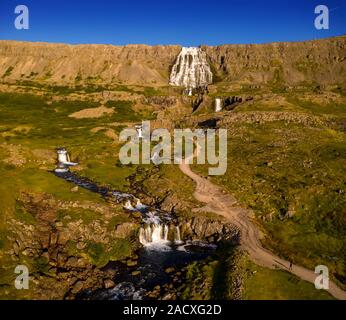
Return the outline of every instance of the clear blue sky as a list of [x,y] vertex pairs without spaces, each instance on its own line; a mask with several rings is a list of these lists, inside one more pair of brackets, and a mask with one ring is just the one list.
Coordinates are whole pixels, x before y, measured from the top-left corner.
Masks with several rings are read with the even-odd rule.
[[[133,43],[158,44],[178,44],[189,46],[204,44],[214,45],[228,43],[260,43],[276,41],[297,41],[346,34],[346,0],[216,0],[184,0],[140,0],[127,0],[122,1],[114,0],[67,0],[0,0],[0,39],[73,43],[95,43],[116,44],[120,45]],[[314,25],[314,7],[319,4],[326,4],[330,10],[330,30],[315,30]],[[30,14],[30,30],[16,30],[14,26],[14,7],[19,4],[24,4],[28,6]]]

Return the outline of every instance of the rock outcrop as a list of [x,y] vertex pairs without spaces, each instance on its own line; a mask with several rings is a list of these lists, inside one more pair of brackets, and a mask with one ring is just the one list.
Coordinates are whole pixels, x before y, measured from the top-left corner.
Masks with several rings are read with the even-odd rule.
[[346,77],[346,36],[337,37],[319,40],[300,42],[288,42],[264,44],[238,45],[204,46],[202,48],[206,53],[209,59],[216,77],[228,82],[239,82],[253,85],[270,83],[274,85],[286,84],[287,85],[294,85],[303,82],[319,83],[325,85],[338,83],[343,84]]

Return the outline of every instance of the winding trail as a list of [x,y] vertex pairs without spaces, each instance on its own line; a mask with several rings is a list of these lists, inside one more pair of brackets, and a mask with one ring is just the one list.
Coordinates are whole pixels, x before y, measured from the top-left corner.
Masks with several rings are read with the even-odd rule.
[[[206,179],[193,172],[188,163],[188,159],[178,166],[182,172],[196,182],[196,187],[194,196],[197,200],[206,204],[203,208],[194,209],[194,211],[203,211],[212,212],[224,216],[240,230],[240,245],[248,253],[251,260],[259,265],[270,268],[280,268],[293,274],[304,280],[308,281],[314,284],[315,280],[318,275],[312,271],[294,264],[290,269],[290,262],[280,258],[262,246],[260,240],[262,236],[255,224],[253,220],[254,215],[252,211],[242,208],[233,196],[226,193],[218,186]],[[346,300],[346,292],[341,289],[333,282],[329,280],[329,290],[326,290],[337,299]]]

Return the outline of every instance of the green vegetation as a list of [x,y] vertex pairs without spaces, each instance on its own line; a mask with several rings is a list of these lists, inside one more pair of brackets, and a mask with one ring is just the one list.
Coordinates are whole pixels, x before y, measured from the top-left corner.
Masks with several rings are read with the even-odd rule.
[[317,290],[313,284],[302,280],[286,272],[279,270],[274,271],[269,269],[260,267],[254,264],[249,261],[245,261],[245,266],[247,274],[244,284],[244,299],[249,300],[333,300],[333,297],[323,290]]
[[[315,126],[282,121],[257,123],[245,123],[239,122],[231,126],[228,144],[228,168],[225,175],[213,177],[215,182],[226,187],[241,202],[254,211],[260,224],[268,235],[263,244],[288,260],[312,269],[319,264],[326,264],[336,281],[345,277],[346,273],[344,264],[346,243],[344,233],[346,227],[344,185],[344,170],[346,162],[346,142],[345,133],[327,124]],[[304,102],[293,97],[288,100],[293,104],[287,108],[299,110],[302,115],[311,114],[320,117],[322,124],[327,113],[335,119],[345,119],[346,104],[326,105]],[[237,113],[241,114],[251,110],[268,111],[266,104],[259,105],[255,104],[245,108],[239,107]],[[193,169],[206,175],[205,169],[197,165]],[[280,110],[269,106],[271,112]]]
[[12,66],[8,67],[8,68],[3,75],[2,78],[4,78],[11,75],[12,72],[14,68],[15,67]]
[[131,243],[126,239],[117,239],[111,245],[106,247],[103,243],[89,242],[87,248],[87,252],[90,257],[93,264],[99,267],[103,267],[110,261],[114,261],[123,259],[127,257],[131,256],[132,251],[131,247]]
[[82,220],[84,224],[89,224],[96,220],[100,218],[101,214],[91,210],[85,209],[59,209],[57,212],[57,220],[62,221],[67,217],[71,218],[67,221],[71,221]]
[[[279,67],[266,92],[243,85],[238,94],[270,94],[273,99],[269,102],[264,99],[235,109],[232,113],[239,115],[239,122],[229,125],[228,158],[228,169],[225,175],[211,178],[217,183],[223,186],[246,206],[254,210],[258,222],[267,236],[263,241],[264,245],[283,257],[312,269],[319,264],[327,265],[333,278],[341,287],[346,274],[344,263],[345,255],[345,219],[344,172],[346,157],[346,144],[344,128],[346,107],[342,99],[326,102],[317,93],[314,101],[308,100],[314,86],[305,92],[288,92],[282,85],[282,73]],[[144,119],[156,119],[150,107],[137,110],[133,102],[122,100],[98,100],[87,93],[96,93],[110,88],[101,85],[51,86],[26,80],[20,84],[29,91],[39,90],[40,95],[17,93],[0,93],[0,175],[2,182],[0,186],[0,247],[3,252],[10,250],[8,221],[15,219],[29,225],[36,225],[37,221],[32,211],[27,210],[21,199],[21,194],[48,195],[56,200],[76,202],[90,202],[104,205],[105,201],[101,196],[83,189],[71,191],[74,185],[56,177],[49,170],[54,169],[55,148],[65,146],[71,153],[72,159],[79,162],[78,173],[100,183],[126,192],[134,185],[138,185],[145,195],[160,203],[168,199],[167,206],[173,204],[176,211],[183,216],[193,215],[191,209],[200,205],[193,197],[194,183],[180,172],[178,166],[123,166],[118,162],[119,142],[107,134],[108,129],[116,135],[128,124],[133,125]],[[329,295],[322,291],[316,291],[313,286],[287,273],[260,268],[234,253],[232,247],[205,261],[188,266],[186,285],[182,290],[182,298],[207,299],[229,299],[237,297],[233,284],[237,277],[242,277],[244,285],[243,296],[248,299],[330,299]],[[84,249],[78,250],[74,242],[68,241],[67,250],[73,255],[87,257],[88,261],[99,267],[106,265],[108,261],[125,259],[132,254],[135,242],[132,236],[126,239],[110,239],[109,243],[88,240]],[[119,224],[132,221],[128,215],[120,214],[116,208],[114,215],[105,223],[98,212],[86,209],[75,208],[61,209],[57,210],[57,220],[65,225],[80,220],[84,227],[98,220],[111,234]],[[309,121],[298,123],[283,121],[243,121],[241,116],[254,111],[259,113],[285,111],[320,120],[313,125]],[[99,107],[101,102],[116,112],[99,118],[76,119],[68,116],[83,109]],[[147,87],[117,85],[114,90],[147,97],[166,94],[166,90]],[[10,258],[0,256],[2,265],[7,266],[0,269],[0,288],[7,288],[8,281],[13,281]],[[24,256],[19,257],[38,273],[47,274],[47,262],[44,257],[34,261]],[[216,94],[236,95],[221,83]],[[194,170],[206,175],[206,167],[195,166]],[[171,121],[176,121],[172,112]]]
[[182,288],[181,299],[193,299],[197,300],[216,299],[221,299],[225,300],[241,298],[245,300],[331,300],[334,298],[325,291],[316,289],[313,284],[302,280],[287,272],[279,270],[272,270],[258,266],[250,261],[245,255],[231,247],[227,247],[217,250],[216,255],[202,262],[195,262],[189,265],[186,274],[186,279]]

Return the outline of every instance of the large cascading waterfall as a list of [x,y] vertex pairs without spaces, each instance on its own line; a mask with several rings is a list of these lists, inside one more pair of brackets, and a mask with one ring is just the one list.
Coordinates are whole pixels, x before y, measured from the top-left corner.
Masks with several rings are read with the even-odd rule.
[[204,87],[211,83],[212,83],[213,77],[210,67],[207,61],[206,53],[199,48],[195,47],[183,47],[172,69],[170,77],[170,85],[181,86],[188,88],[193,88]]

